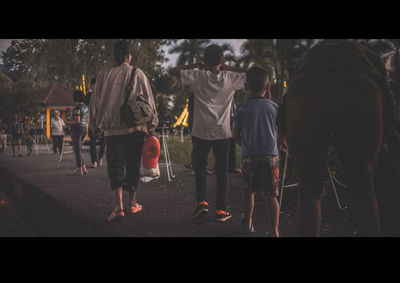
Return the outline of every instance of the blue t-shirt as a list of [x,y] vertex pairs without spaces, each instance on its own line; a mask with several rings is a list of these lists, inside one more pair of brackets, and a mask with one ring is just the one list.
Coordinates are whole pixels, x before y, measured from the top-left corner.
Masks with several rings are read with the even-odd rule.
[[276,126],[278,110],[278,105],[269,99],[262,97],[250,97],[239,106],[236,112],[233,123],[233,128],[240,129],[242,133],[242,155],[245,156],[270,155],[278,155],[277,142],[277,128]]

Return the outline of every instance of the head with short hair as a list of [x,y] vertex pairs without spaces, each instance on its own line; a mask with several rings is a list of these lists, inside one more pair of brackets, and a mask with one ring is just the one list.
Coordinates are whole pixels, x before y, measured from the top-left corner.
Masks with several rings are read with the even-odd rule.
[[223,50],[220,46],[216,44],[211,44],[213,45],[210,45],[205,49],[204,56],[205,63],[210,64],[208,65],[216,66],[222,63],[223,61]]
[[132,54],[129,42],[126,40],[119,40],[115,42],[113,50],[114,56],[114,58],[118,66],[122,64],[125,61],[126,57]]
[[55,117],[60,116],[60,112],[56,110],[55,112],[54,110],[54,115]]
[[265,69],[259,66],[252,66],[251,68],[247,70],[246,75],[246,85],[247,89],[251,91],[254,94],[260,94],[269,89],[269,72]]
[[74,102],[84,102],[85,100],[85,96],[83,92],[84,91],[79,90],[75,90],[73,94],[73,98]]

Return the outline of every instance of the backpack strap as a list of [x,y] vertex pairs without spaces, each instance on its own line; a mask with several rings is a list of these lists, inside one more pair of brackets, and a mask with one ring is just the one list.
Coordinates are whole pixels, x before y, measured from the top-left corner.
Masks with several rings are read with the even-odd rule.
[[128,87],[127,93],[125,98],[124,103],[127,103],[129,97],[132,89],[133,80],[135,75],[136,71],[137,68],[133,68],[131,75],[130,81]]

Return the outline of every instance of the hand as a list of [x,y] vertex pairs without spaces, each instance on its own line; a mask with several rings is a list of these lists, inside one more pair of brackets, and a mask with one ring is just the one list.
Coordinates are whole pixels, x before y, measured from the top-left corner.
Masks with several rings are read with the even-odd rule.
[[149,131],[148,132],[147,137],[150,137],[155,135],[155,131],[153,130]]
[[283,140],[279,148],[279,151],[286,153],[288,148],[288,146],[285,140]]
[[197,63],[197,67],[200,69],[204,69],[205,68],[205,64],[204,61],[200,61],[202,62]]

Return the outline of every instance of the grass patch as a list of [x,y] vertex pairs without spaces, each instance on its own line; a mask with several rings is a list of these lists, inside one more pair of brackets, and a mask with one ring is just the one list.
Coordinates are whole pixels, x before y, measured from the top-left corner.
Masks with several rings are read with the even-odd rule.
[[[183,139],[179,136],[169,136],[167,139],[168,148],[170,156],[171,161],[175,163],[184,164],[191,163],[192,140],[190,135],[184,135]],[[211,149],[208,158],[208,168],[213,168],[215,164],[215,159]],[[236,146],[236,164],[238,169],[240,164],[241,158],[241,148],[238,146]],[[163,149],[163,145],[161,143],[161,150],[160,159],[165,162]]]

